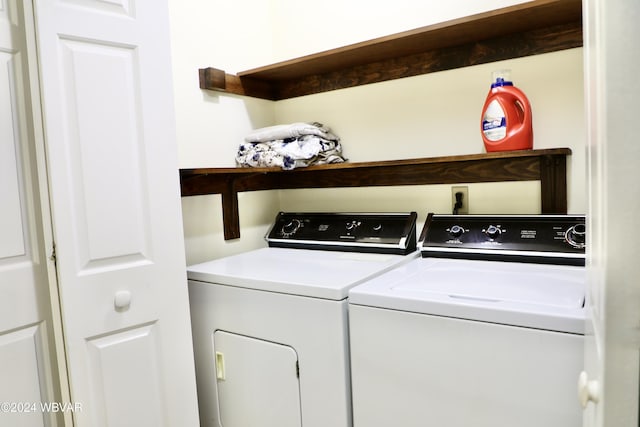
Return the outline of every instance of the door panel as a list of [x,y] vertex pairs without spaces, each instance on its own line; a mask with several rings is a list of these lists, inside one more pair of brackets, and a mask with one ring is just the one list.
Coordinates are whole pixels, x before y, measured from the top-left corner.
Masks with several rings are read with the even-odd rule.
[[0,335],[0,377],[3,383],[11,387],[0,387],[0,403],[12,405],[4,408],[0,412],[0,425],[20,427],[42,426],[46,425],[40,403],[49,401],[43,389],[41,377],[43,373],[39,368],[38,360],[46,357],[42,348],[41,325],[35,325],[16,330]]
[[140,75],[136,52],[132,46],[98,44],[94,42],[63,39],[60,44],[64,73],[63,113],[67,121],[65,136],[67,140],[70,161],[69,179],[73,186],[70,190],[72,209],[76,257],[80,274],[90,274],[95,270],[128,268],[132,264],[149,263],[150,239],[148,222],[144,220],[149,217],[148,195],[142,128],[141,101],[135,77]]
[[[18,52],[0,52],[0,168],[0,185],[2,197],[2,209],[0,209],[0,255],[2,259],[25,255],[23,213],[23,208],[20,195],[20,184],[18,178],[17,148],[20,142],[19,135],[15,132],[20,129],[18,117],[12,113],[17,110],[15,89],[17,85],[15,72],[20,70],[20,56]],[[2,21],[4,25],[8,25],[9,21],[6,16]]]
[[83,6],[98,11],[110,13],[120,14],[124,16],[128,16],[133,17],[133,12],[134,0],[122,0],[118,1],[114,0],[62,0],[61,3],[67,3],[71,6],[76,5]]
[[177,151],[174,125],[167,0],[122,1],[60,0],[34,0],[35,11],[50,192],[56,244],[59,287],[72,401],[83,404],[83,410],[74,414],[76,426],[196,426],[198,422],[179,191]]
[[43,411],[39,404],[60,401],[59,387],[53,379],[57,374],[50,351],[52,317],[49,303],[47,261],[44,251],[43,225],[41,221],[33,129],[27,73],[28,69],[23,4],[21,0],[0,1],[0,270],[0,402],[10,406],[0,411],[0,426],[50,426],[61,420],[60,414]]
[[[91,381],[100,385],[94,388],[95,394],[92,398],[92,406],[96,405],[95,418],[91,425],[96,427],[110,425],[118,426],[125,425],[164,425],[161,386],[158,380],[161,376],[158,360],[158,344],[154,325],[145,325],[131,329],[117,332],[104,337],[91,338],[87,340],[89,355]],[[124,358],[128,363],[121,363]]]

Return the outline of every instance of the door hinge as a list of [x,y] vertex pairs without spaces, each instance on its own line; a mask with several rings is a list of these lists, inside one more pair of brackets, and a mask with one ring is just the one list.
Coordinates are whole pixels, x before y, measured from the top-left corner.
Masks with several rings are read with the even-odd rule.
[[53,242],[52,247],[52,251],[50,256],[50,260],[57,266],[56,246],[55,242]]

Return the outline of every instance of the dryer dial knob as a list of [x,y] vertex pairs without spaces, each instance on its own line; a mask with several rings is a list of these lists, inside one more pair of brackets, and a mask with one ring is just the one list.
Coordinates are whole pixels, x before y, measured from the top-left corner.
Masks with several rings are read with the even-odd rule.
[[281,232],[284,237],[288,237],[292,235],[297,232],[298,229],[300,228],[301,224],[300,220],[296,219],[292,219],[291,221],[287,223],[282,227]]
[[361,225],[361,222],[353,220],[355,221],[353,221],[346,223],[346,227],[345,225],[347,231],[352,231],[356,229],[357,227]]

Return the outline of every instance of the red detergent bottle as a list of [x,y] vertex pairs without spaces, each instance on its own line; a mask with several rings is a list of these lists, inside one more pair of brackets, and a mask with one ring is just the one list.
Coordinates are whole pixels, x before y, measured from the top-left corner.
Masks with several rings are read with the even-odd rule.
[[486,152],[521,150],[532,149],[533,143],[532,113],[529,101],[523,92],[514,86],[510,76],[510,70],[500,70],[492,73],[492,84],[482,111],[481,124],[481,130]]

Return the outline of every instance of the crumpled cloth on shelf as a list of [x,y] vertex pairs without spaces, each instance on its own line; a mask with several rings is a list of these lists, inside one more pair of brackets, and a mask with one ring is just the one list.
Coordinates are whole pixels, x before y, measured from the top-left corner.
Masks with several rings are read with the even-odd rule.
[[[241,167],[277,167],[287,170],[314,165],[345,162],[342,156],[342,149],[339,138],[331,133],[329,129],[317,123],[296,123],[291,125],[282,125],[259,129],[255,131],[245,139],[245,143],[241,144],[236,155],[236,163]],[[271,140],[262,138],[281,137]],[[287,137],[282,137],[284,135],[296,135]]]
[[245,137],[245,142],[266,142],[296,138],[306,135],[314,135],[330,141],[337,141],[340,139],[331,133],[329,128],[317,122],[308,123],[300,122],[295,123],[271,126],[258,129],[255,130]]

